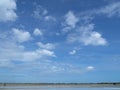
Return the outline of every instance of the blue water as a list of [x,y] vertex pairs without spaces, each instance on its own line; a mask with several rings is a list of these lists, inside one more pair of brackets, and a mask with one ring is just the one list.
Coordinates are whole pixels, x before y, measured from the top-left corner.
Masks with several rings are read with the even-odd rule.
[[0,90],[120,90],[120,87],[98,87],[100,88],[93,87],[95,88],[91,87],[87,88],[83,87],[54,87],[40,86],[13,86],[15,87],[11,86],[7,87],[8,86],[4,87],[2,86],[1,85]]

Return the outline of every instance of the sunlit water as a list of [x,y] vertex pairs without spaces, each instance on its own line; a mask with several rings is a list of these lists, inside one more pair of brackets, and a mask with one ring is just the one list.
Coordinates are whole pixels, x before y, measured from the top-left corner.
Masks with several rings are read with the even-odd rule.
[[99,88],[95,87],[88,87],[90,88],[86,87],[88,88],[82,87],[54,87],[50,86],[52,87],[48,86],[49,87],[45,86],[7,86],[3,87],[5,86],[0,86],[0,90],[120,90],[120,87],[97,87]]

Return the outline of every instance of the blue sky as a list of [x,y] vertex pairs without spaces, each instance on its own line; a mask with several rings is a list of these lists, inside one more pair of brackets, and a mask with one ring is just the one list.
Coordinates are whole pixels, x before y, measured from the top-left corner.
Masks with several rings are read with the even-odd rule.
[[120,77],[120,47],[119,49],[120,43],[120,24],[120,0],[0,0],[0,82],[28,82],[32,83],[47,82],[103,82],[119,82],[120,80],[119,75]]

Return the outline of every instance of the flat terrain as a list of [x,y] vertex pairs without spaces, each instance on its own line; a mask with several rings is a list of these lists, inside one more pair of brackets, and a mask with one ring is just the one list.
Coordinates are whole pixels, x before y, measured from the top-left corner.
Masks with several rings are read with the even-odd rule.
[[120,87],[120,83],[0,83],[0,86],[49,86],[62,87]]

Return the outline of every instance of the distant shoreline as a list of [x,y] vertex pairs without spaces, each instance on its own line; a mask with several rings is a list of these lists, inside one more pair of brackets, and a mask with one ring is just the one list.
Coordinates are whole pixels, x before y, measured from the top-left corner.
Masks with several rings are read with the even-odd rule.
[[113,83],[0,83],[0,86],[49,86],[62,87],[118,87],[116,86],[120,87],[120,82],[116,82],[118,83],[115,82]]

